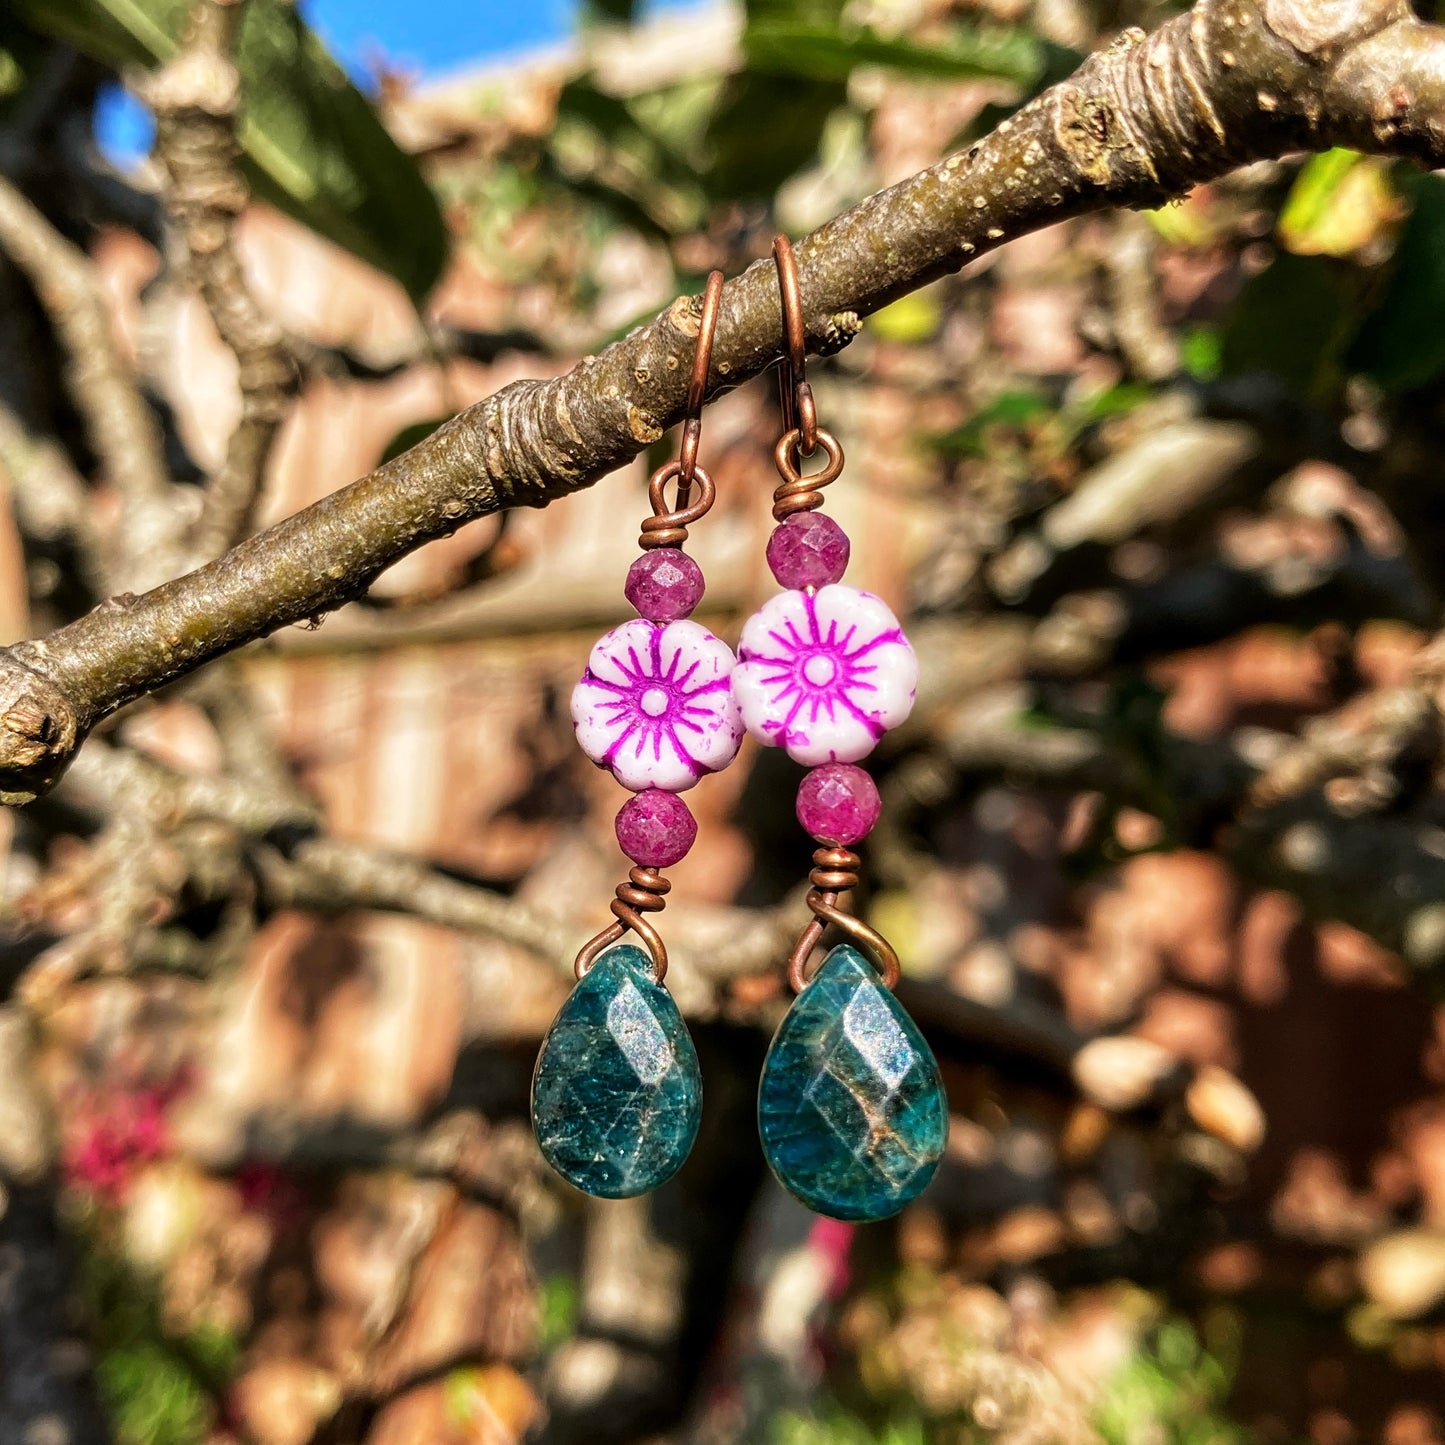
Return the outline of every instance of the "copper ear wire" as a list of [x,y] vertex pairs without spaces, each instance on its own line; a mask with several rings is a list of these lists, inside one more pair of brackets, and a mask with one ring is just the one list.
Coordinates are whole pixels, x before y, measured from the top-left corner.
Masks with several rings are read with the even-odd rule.
[[780,400],[785,432],[798,431],[798,444],[802,457],[811,456],[817,445],[819,435],[814,397],[806,376],[806,333],[796,259],[789,239],[780,233],[774,240],[772,251],[779,279],[786,354],[780,370]]
[[[780,522],[793,513],[810,510],[821,504],[820,491],[839,476],[844,464],[843,449],[835,436],[818,426],[815,398],[806,377],[806,335],[796,258],[787,236],[779,234],[773,242],[773,255],[778,273],[786,354],[780,366],[779,397],[784,429],[774,451],[774,463],[783,481],[774,494],[774,519]],[[805,458],[811,457],[821,444],[829,460],[820,472],[804,477],[799,463]]]
[[698,339],[687,397],[687,406],[680,449],[677,500],[678,510],[686,507],[697,467],[697,458],[701,434],[701,421],[724,280],[722,271],[715,270],[710,273],[704,290],[699,320]]
[[[724,281],[723,272],[714,270],[708,277],[700,309],[697,345],[690,379],[679,457],[662,465],[649,480],[649,498],[654,514],[643,520],[639,542],[640,548],[679,547],[687,540],[688,527],[707,513],[715,499],[715,483],[697,460],[701,436],[701,422]],[[662,910],[671,885],[658,868],[633,866],[626,881],[618,886],[610,906],[614,921],[588,941],[576,955],[573,974],[580,980],[602,952],[630,931],[637,934],[653,959],[655,981],[662,983],[668,969],[668,953],[661,934],[644,915]],[[666,504],[666,486],[676,481],[675,505],[670,510]],[[695,501],[690,494],[695,484],[699,492]]]

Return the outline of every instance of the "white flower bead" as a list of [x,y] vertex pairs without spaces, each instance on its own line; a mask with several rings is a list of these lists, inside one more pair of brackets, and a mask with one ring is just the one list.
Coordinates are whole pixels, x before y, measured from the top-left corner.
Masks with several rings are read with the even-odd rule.
[[812,594],[793,589],[771,599],[744,626],[732,685],[747,731],[764,744],[784,747],[790,756],[804,765],[857,761],[870,753],[883,733],[904,721],[913,707],[918,674],[916,657],[894,614],[879,597],[856,588],[833,583]]
[[744,732],[730,689],[730,676],[736,661],[729,646],[696,622],[681,620],[662,626],[640,618],[621,625],[601,637],[591,652],[586,672],[573,691],[571,709],[577,738],[584,752],[633,792],[655,788],[677,793],[693,787],[704,774],[724,768],[736,754]]

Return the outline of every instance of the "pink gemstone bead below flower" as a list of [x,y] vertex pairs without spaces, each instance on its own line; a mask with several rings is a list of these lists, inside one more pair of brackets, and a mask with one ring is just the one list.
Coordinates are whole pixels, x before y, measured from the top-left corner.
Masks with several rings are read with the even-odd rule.
[[697,563],[679,548],[656,548],[646,551],[631,564],[624,588],[625,596],[643,618],[660,623],[667,623],[687,617],[695,610],[705,591],[704,575]]
[[793,589],[816,588],[840,581],[846,570],[852,549],[849,538],[836,521],[821,512],[809,511],[791,515],[775,528],[767,544],[766,557],[775,578],[782,587]]
[[685,802],[675,794],[656,789],[649,789],[630,798],[618,812],[615,822],[617,839],[624,854],[635,863],[644,867],[661,868],[670,866],[681,860],[692,847],[697,835],[697,823]]
[[584,752],[635,793],[655,788],[677,793],[693,787],[703,775],[725,767],[737,753],[744,729],[729,687],[735,658],[729,646],[697,623],[677,620],[662,626],[639,618],[612,629],[593,646],[586,673],[573,690],[571,712],[578,741]]
[[853,764],[830,763],[811,769],[799,787],[796,803],[797,817],[804,828],[816,841],[832,846],[849,847],[867,836],[876,824],[881,812],[881,798],[870,774]]
[[747,621],[742,634],[731,686],[747,731],[765,745],[784,747],[792,758],[810,767],[830,762],[855,762],[870,753],[883,733],[905,721],[913,706],[918,674],[917,659],[894,614],[880,598],[858,589],[834,584],[812,594],[795,590],[775,596]]

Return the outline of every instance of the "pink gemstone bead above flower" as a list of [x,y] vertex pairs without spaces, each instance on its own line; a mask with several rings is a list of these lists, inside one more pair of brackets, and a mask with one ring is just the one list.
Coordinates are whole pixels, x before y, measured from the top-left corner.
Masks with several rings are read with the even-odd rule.
[[703,575],[697,563],[679,548],[659,548],[643,552],[631,565],[624,588],[624,594],[641,616],[655,622],[664,623],[688,617],[696,608],[706,590]]
[[676,621],[663,626],[641,619],[624,623],[601,637],[592,650],[587,670],[572,694],[572,716],[580,747],[596,764],[609,769],[624,786],[637,792],[652,788],[679,793],[694,786],[703,775],[723,768],[735,757],[743,735],[742,723],[728,683],[736,661],[729,646],[696,622]]
[[895,616],[880,598],[855,588],[836,584],[823,587],[815,594],[789,590],[768,601],[744,626],[732,686],[747,731],[764,744],[784,747],[792,758],[806,765],[855,761],[869,754],[883,733],[904,721],[913,707],[918,673],[916,657]]
[[629,798],[620,809],[615,820],[616,837],[623,852],[634,862],[644,867],[663,868],[678,863],[690,850],[697,836],[697,823],[684,801],[672,793],[657,789],[648,789]]
[[841,581],[850,557],[851,545],[846,533],[833,519],[821,512],[811,511],[793,514],[775,528],[766,546],[767,561],[780,586],[792,589],[814,588]]

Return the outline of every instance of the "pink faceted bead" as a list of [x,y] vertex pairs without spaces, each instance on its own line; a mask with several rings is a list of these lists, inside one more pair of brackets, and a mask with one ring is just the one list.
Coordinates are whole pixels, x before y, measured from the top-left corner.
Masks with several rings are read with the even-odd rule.
[[662,868],[675,864],[687,854],[696,839],[697,823],[686,804],[675,794],[657,789],[650,789],[636,795],[623,804],[615,819],[616,836],[623,852],[634,862],[644,867]]
[[793,514],[775,528],[767,544],[766,557],[774,576],[781,586],[792,589],[815,588],[838,582],[844,574],[850,557],[850,541],[839,524],[821,512],[811,511]]
[[646,551],[634,561],[629,570],[624,589],[625,596],[643,618],[656,622],[665,623],[688,617],[700,602],[705,589],[704,577],[698,564],[679,548],[654,548]]
[[815,840],[833,846],[848,847],[864,838],[875,827],[881,812],[881,800],[876,786],[867,772],[853,764],[829,763],[810,770],[800,786],[797,797],[796,810],[799,821]]

